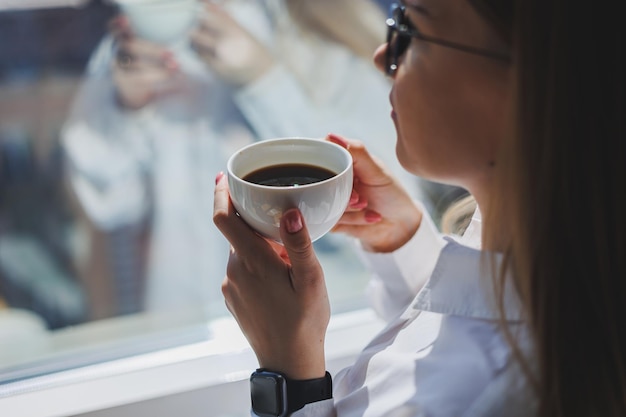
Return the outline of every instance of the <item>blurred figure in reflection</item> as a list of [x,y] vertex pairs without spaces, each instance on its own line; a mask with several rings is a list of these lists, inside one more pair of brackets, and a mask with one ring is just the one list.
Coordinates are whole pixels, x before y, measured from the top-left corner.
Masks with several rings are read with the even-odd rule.
[[[189,38],[190,48],[170,48],[138,38],[123,15],[111,23],[111,32],[91,58],[87,77],[62,134],[70,162],[70,182],[95,230],[105,234],[117,290],[116,307],[110,314],[188,306],[207,306],[223,311],[219,289],[229,250],[211,222],[213,180],[217,171],[224,169],[227,156],[250,141],[283,136],[324,136],[331,131],[361,138],[401,176],[407,174],[398,165],[393,148],[382,146],[394,131],[389,117],[388,82],[370,63],[374,50],[385,38],[379,23],[385,13],[371,0],[325,0],[309,1],[287,0],[233,0],[218,4],[207,2]],[[137,277],[146,276],[145,286]]]
[[0,298],[11,310],[24,311],[29,310],[36,316],[44,320],[47,328],[53,330],[83,322],[87,317],[87,306],[81,283],[77,281],[74,267],[71,261],[71,230],[70,209],[65,203],[61,170],[57,170],[56,149],[52,145],[49,153],[37,153],[36,143],[26,126],[18,122],[11,123],[0,124]]

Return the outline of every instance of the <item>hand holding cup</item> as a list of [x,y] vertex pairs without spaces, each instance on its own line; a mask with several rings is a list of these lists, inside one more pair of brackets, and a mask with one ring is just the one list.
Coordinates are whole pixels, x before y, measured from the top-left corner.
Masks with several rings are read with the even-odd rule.
[[134,33],[126,16],[120,15],[113,19],[109,25],[110,31],[116,42],[115,58],[112,64],[112,74],[119,103],[125,108],[138,109],[143,107],[151,102],[161,94],[167,93],[168,87],[173,79],[179,74],[179,66],[172,52],[162,45],[137,37]]
[[236,213],[229,195],[229,188],[224,174],[220,173],[216,180],[213,220],[216,226],[231,244],[231,248],[226,276],[222,284],[222,291],[228,309],[234,317],[256,354],[260,367],[267,368],[280,372],[294,379],[309,379],[322,377],[325,373],[324,343],[326,330],[330,319],[330,306],[322,269],[313,249],[306,224],[297,208],[287,210],[281,218],[280,234],[284,246],[267,239],[254,232]]
[[332,142],[338,144],[348,150],[354,159],[354,189],[348,208],[333,230],[359,239],[365,249],[374,252],[391,252],[401,247],[415,234],[421,223],[422,213],[420,208],[405,189],[377,159],[370,154],[362,142],[345,138],[331,133],[326,139]]

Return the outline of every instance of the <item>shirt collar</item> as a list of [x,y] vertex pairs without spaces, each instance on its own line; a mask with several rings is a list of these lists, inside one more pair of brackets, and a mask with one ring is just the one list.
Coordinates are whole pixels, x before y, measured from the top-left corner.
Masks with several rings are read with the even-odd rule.
[[[477,210],[466,232],[458,242],[450,238],[445,238],[448,242],[441,252],[434,270],[429,280],[418,294],[413,304],[414,308],[443,314],[464,316],[474,318],[493,320],[498,320],[502,315],[498,306],[498,296],[495,291],[493,277],[499,273],[503,255],[479,250],[475,245],[480,245],[481,225],[480,214]],[[512,280],[507,275],[503,296],[503,318],[508,321],[519,321],[523,320],[522,308],[520,300],[512,286]]]

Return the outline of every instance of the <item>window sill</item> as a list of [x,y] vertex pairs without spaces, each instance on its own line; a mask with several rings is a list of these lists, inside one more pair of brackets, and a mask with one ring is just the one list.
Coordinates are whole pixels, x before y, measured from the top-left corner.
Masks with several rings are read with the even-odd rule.
[[[213,321],[209,326],[209,331],[213,336],[211,340],[115,360],[0,385],[0,414],[15,417],[58,417],[90,412],[195,390],[216,388],[229,383],[245,381],[257,364],[255,357],[234,321],[230,318]],[[383,325],[370,309],[348,312],[332,316],[327,336],[326,350],[329,372],[334,373],[351,362],[354,357]],[[232,401],[247,410],[247,402],[238,397],[220,398],[220,402]]]

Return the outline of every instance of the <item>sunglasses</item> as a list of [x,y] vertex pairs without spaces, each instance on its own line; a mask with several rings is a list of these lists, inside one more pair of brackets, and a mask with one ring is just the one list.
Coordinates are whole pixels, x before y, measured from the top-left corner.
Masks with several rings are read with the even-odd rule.
[[386,21],[388,29],[387,36],[387,46],[385,60],[385,72],[390,76],[394,74],[398,67],[398,59],[405,53],[409,46],[412,38],[413,38],[462,51],[506,62],[510,62],[510,55],[461,44],[429,36],[422,34],[416,26],[406,17],[406,7],[394,3],[391,7],[390,17]]

